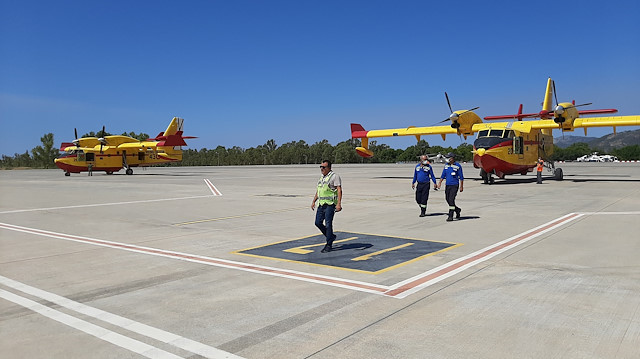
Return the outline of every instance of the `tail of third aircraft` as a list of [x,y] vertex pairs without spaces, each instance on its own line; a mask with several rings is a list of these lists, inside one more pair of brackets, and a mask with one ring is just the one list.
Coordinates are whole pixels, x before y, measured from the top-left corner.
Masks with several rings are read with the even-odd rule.
[[549,112],[553,110],[553,101],[552,103],[554,90],[553,85],[553,81],[549,76],[547,85],[544,99],[543,103],[542,112]]

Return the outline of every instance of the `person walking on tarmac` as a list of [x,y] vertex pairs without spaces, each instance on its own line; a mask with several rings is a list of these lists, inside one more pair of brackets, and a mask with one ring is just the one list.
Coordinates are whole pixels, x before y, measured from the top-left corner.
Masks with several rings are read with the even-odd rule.
[[537,184],[541,184],[542,182],[542,174],[544,163],[543,159],[540,157],[539,156],[537,163]]
[[316,214],[315,224],[326,237],[326,246],[320,251],[324,253],[332,251],[332,244],[336,237],[333,232],[333,227],[332,223],[335,212],[339,212],[343,209],[341,205],[342,195],[341,178],[331,170],[331,161],[325,160],[320,164],[321,176],[317,184],[317,190],[315,194],[310,209],[315,210],[316,201],[318,200],[318,208]]
[[448,162],[444,167],[439,181],[437,187],[441,188],[442,181],[446,179],[445,196],[447,202],[449,206],[448,218],[445,220],[448,222],[453,221],[453,213],[456,212],[456,219],[460,219],[461,208],[457,207],[455,203],[455,199],[457,195],[458,189],[461,193],[463,190],[463,184],[464,178],[462,168],[459,163],[455,161],[455,154],[450,152],[447,156],[448,158]]
[[416,201],[420,207],[421,211],[419,217],[425,217],[426,215],[427,204],[429,196],[430,186],[430,177],[436,189],[436,180],[431,166],[426,155],[422,155],[420,158],[420,163],[416,165],[413,177],[412,185],[412,189],[416,189],[416,181],[417,183],[417,187],[415,195]]

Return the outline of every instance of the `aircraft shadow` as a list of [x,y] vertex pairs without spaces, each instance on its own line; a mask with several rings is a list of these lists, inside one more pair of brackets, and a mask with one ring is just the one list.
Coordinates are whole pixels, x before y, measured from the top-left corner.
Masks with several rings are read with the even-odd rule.
[[[590,182],[640,182],[640,179],[636,178],[632,178],[629,176],[617,176],[603,177],[598,175],[599,178],[593,178],[597,175],[564,175],[564,181],[570,181],[575,183]],[[491,186],[500,185],[516,184],[537,183],[537,178],[510,178],[508,177],[504,179],[494,179],[494,183],[490,184]],[[543,178],[543,185],[547,182],[556,182],[558,181],[551,177]],[[474,181],[483,181],[479,178],[473,178]],[[580,177],[578,178],[567,178],[569,177]],[[582,178],[590,176],[592,178]]]

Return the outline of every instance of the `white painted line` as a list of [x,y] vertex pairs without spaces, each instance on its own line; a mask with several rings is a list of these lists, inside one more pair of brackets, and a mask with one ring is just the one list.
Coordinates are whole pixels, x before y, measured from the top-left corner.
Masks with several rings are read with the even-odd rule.
[[82,208],[91,207],[109,206],[118,205],[130,204],[147,203],[164,201],[183,200],[190,199],[211,197],[211,195],[204,195],[200,196],[194,196],[174,198],[166,198],[147,200],[133,201],[117,202],[97,204],[76,205],[72,206],[51,207],[47,208],[41,208],[29,209],[15,210],[1,211],[0,214],[20,213],[25,212],[46,211],[64,209]]
[[185,253],[177,252],[110,241],[91,238],[35,229],[2,223],[0,223],[0,228],[15,231],[88,244],[112,248],[133,252],[151,255],[231,269],[235,269],[249,272],[299,280],[372,293],[381,294],[389,289],[388,287],[380,285],[339,278],[301,272],[227,260]]
[[204,181],[215,197],[216,196],[222,196],[222,194],[209,179],[204,179]]
[[393,285],[389,291],[384,294],[401,299],[434,284],[485,261],[541,235],[564,225],[569,222],[581,217],[583,214],[571,213],[564,216],[546,223],[530,230],[504,240],[452,261],[428,271]]
[[0,289],[0,297],[33,311],[54,320],[120,347],[144,356],[150,358],[183,358],[181,357],[152,346],[101,327],[72,316],[50,308],[29,299],[19,296],[7,291]]
[[84,304],[69,299],[28,285],[0,275],[0,284],[45,300],[74,311],[103,321],[151,338],[208,358],[217,359],[241,359],[241,357],[169,332],[146,325]]

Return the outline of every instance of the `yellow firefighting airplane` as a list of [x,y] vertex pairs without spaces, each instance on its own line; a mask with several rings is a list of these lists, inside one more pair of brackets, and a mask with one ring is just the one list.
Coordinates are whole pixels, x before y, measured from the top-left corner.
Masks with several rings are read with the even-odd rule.
[[[552,130],[572,131],[576,128],[584,128],[585,136],[589,127],[605,127],[612,126],[615,132],[617,126],[640,126],[640,116],[616,116],[583,118],[579,115],[615,113],[617,109],[589,110],[579,111],[577,107],[591,104],[558,103],[556,98],[556,106],[552,109],[552,96],[556,96],[554,81],[549,77],[541,112],[535,113],[523,114],[521,104],[517,115],[493,116],[485,117],[484,120],[512,119],[517,121],[506,122],[484,123],[474,112],[478,107],[468,110],[452,111],[447,93],[444,92],[452,114],[444,121],[451,121],[451,125],[420,127],[411,126],[407,128],[376,130],[367,131],[359,124],[351,123],[352,138],[361,138],[361,147],[356,148],[357,153],[364,157],[372,157],[373,153],[368,147],[368,138],[400,136],[415,136],[419,142],[420,136],[439,134],[444,140],[449,133],[465,137],[478,133],[473,146],[473,166],[480,169],[480,175],[485,183],[493,183],[492,174],[502,178],[509,174],[526,174],[535,168],[538,156],[545,160],[545,165],[553,172],[555,179],[562,180],[563,176],[562,169],[556,168],[550,158],[553,152],[553,137]],[[541,118],[538,120],[521,121],[523,118]]]
[[55,159],[55,164],[65,172],[65,177],[71,174],[89,171],[104,171],[108,174],[112,174],[126,167],[126,175],[133,175],[132,167],[145,166],[182,161],[182,151],[180,146],[186,146],[184,139],[197,138],[190,136],[183,136],[183,119],[174,117],[166,130],[154,138],[143,141],[127,136],[106,136],[98,138],[92,137],[78,138],[72,142],[61,144],[60,151],[64,151],[59,158]]

